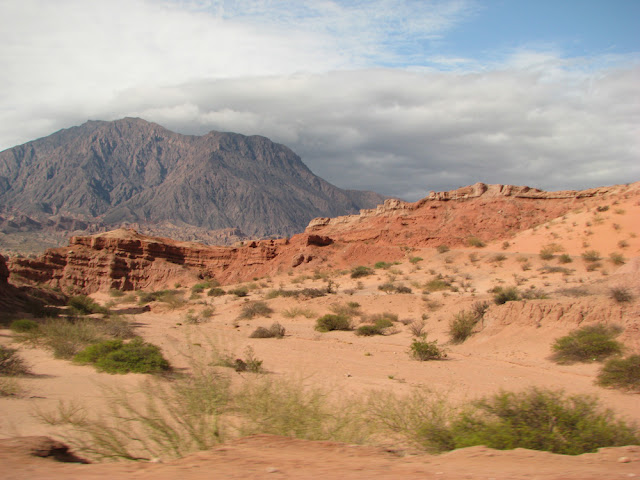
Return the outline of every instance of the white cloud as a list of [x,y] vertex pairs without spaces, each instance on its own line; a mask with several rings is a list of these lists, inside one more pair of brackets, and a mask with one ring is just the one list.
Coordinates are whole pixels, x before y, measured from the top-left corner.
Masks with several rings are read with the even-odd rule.
[[[438,38],[474,9],[470,2],[377,1],[363,2],[250,0],[245,2],[112,0],[108,2],[79,0],[15,0],[0,5],[0,148],[6,148],[90,119],[112,119],[136,115],[184,133],[204,133],[212,129],[264,135],[292,147],[317,174],[342,187],[370,189],[415,200],[433,189],[447,189],[477,181],[524,184],[546,188],[578,188],[640,179],[639,86],[640,71],[636,58],[603,57],[567,60],[553,50],[516,49],[491,64],[479,64],[472,58],[428,54],[424,60],[450,68],[446,73],[409,64],[418,57],[416,44]],[[395,65],[402,60],[409,63],[405,69],[371,68],[377,64]]]

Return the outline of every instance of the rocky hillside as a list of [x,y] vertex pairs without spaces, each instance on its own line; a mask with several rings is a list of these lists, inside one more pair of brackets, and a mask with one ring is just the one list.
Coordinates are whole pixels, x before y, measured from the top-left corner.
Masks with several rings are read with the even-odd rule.
[[[62,130],[47,137],[0,152],[0,225],[6,235],[47,229],[58,231],[66,226],[89,233],[128,224],[150,233],[170,234],[177,239],[183,229],[190,239],[218,240],[228,238],[233,241],[245,234],[251,237],[286,236],[302,231],[313,217],[356,213],[359,209],[372,207],[382,202],[385,198],[372,192],[342,190],[314,175],[294,152],[263,137],[213,131],[203,136],[181,135],[140,119],[127,118],[111,122],[90,121],[80,126]],[[225,229],[218,237],[209,231]]]

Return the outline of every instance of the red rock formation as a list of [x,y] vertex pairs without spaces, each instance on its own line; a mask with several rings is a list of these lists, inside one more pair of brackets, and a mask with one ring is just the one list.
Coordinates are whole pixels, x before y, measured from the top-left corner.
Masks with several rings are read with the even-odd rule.
[[372,210],[363,210],[360,214],[334,218],[317,218],[310,223],[304,234],[285,239],[256,241],[231,247],[211,246],[142,235],[131,229],[122,229],[90,236],[72,237],[68,247],[49,249],[36,260],[20,258],[11,261],[11,270],[32,281],[88,293],[111,288],[128,290],[172,285],[183,279],[212,277],[223,283],[238,282],[274,273],[281,269],[317,267],[330,259],[334,267],[370,262],[372,258],[389,261],[402,258],[402,246],[426,247],[444,244],[452,246],[464,245],[471,235],[486,241],[507,238],[512,234],[558,217],[569,211],[617,194],[640,194],[640,185],[606,187],[582,191],[546,192],[530,188],[478,183],[455,191],[430,194],[427,198],[412,204],[392,199]]
[[476,184],[447,192],[431,192],[428,197],[414,203],[408,203],[393,199],[386,201],[375,209],[361,210],[360,214],[331,218],[316,218],[309,223],[306,232],[310,234],[327,235],[345,242],[374,242],[378,244],[424,247],[446,244],[450,246],[464,246],[469,236],[476,236],[485,241],[507,238],[512,234],[558,217],[573,209],[578,208],[603,197],[626,193],[639,194],[640,182],[627,186],[603,187],[580,191],[547,192],[522,186]]

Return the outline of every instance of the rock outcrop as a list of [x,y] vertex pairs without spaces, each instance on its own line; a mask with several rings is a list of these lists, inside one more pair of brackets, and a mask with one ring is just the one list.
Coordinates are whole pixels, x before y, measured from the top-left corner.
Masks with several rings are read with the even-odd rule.
[[578,191],[547,192],[524,186],[476,184],[447,192],[432,192],[425,198],[411,204],[395,199],[389,199],[374,209],[361,210],[359,214],[332,218],[322,217],[312,220],[305,231],[310,234],[327,235],[345,242],[375,242],[379,244],[425,247],[443,244],[454,246],[464,245],[469,237],[474,236],[484,241],[504,239],[519,231],[524,230],[558,217],[573,209],[579,208],[612,195],[627,193],[637,195],[640,190],[640,182],[626,186],[622,185]]
[[252,241],[237,247],[213,246],[142,235],[132,229],[120,229],[92,236],[72,236],[68,247],[50,249],[36,259],[16,258],[11,261],[11,270],[21,277],[30,281],[86,293],[109,289],[129,290],[149,288],[161,285],[169,285],[181,279],[214,278],[223,283],[241,281],[275,272],[279,267],[290,266],[292,254],[302,255],[306,263],[317,257],[312,251],[332,243],[331,238],[302,234],[290,239]]

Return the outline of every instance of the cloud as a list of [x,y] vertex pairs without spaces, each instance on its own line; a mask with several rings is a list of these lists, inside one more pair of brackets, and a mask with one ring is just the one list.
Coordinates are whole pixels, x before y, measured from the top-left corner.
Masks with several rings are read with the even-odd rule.
[[[263,135],[292,148],[315,173],[343,188],[369,189],[414,201],[432,190],[448,189],[476,182],[525,184],[548,189],[580,188],[639,180],[640,174],[639,86],[640,69],[637,57],[603,57],[567,59],[555,50],[515,49],[484,63],[461,56],[437,55],[424,43],[437,40],[474,9],[472,2],[405,2],[391,10],[387,0],[371,2],[307,2],[257,0],[243,2],[114,0],[107,2],[25,0],[0,6],[0,57],[5,67],[0,79],[0,148],[6,148],[91,119],[109,120],[136,115],[182,133],[201,134],[213,129]],[[424,67],[414,63],[422,46],[426,49]]]

